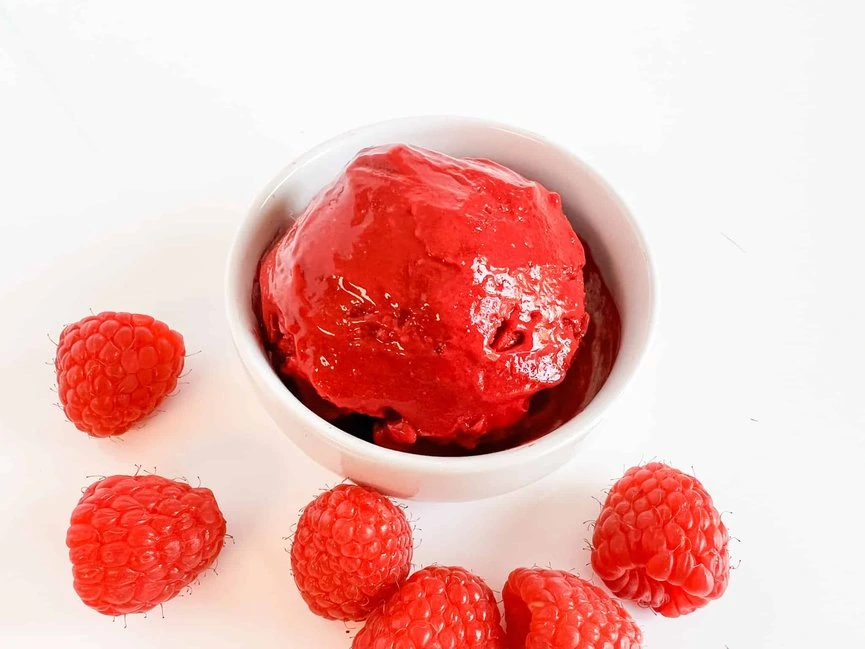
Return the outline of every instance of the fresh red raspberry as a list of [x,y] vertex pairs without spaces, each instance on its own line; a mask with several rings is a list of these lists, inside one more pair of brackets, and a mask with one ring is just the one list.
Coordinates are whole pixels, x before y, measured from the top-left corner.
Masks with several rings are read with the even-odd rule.
[[651,608],[668,618],[690,613],[723,595],[729,580],[728,533],[711,498],[697,479],[661,463],[651,463],[629,469],[610,491],[596,524],[593,536],[592,567],[615,595]]
[[370,616],[366,624],[353,641],[352,649],[504,649],[504,633],[501,627],[499,610],[495,597],[489,587],[478,577],[461,568],[432,566],[415,572],[398,591]]
[[360,486],[343,484],[321,494],[306,507],[298,523],[291,549],[291,561],[294,580],[305,602],[315,614],[334,620],[363,620],[379,604],[397,590],[409,573],[413,549],[412,533],[403,511],[379,492]]
[[147,611],[173,597],[213,563],[223,546],[226,524],[212,492],[205,488],[194,488],[187,484],[152,475],[131,476],[117,475],[102,479],[88,487],[72,514],[66,540],[73,566],[74,588],[85,604],[104,614],[113,616]]
[[517,649],[640,649],[643,633],[620,604],[599,588],[568,572],[556,570],[519,568],[510,574],[503,590],[509,648]]
[[55,364],[60,401],[69,420],[79,429],[97,438],[121,434],[155,410],[160,403],[174,388],[184,365],[185,348],[182,336],[163,323],[147,315],[125,313],[103,312],[67,326],[60,335]]

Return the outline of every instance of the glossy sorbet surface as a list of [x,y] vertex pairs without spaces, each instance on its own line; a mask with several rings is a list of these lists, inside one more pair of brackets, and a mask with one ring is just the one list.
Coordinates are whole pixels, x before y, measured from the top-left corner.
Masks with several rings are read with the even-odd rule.
[[375,443],[410,450],[426,445],[470,449],[525,434],[517,424],[525,420],[533,395],[562,383],[589,325],[583,274],[586,258],[583,246],[564,215],[558,195],[487,159],[458,159],[400,144],[366,149],[353,160],[335,182],[320,193],[263,256],[256,282],[255,300],[264,341],[276,370],[314,412],[337,423],[361,415],[369,421]]

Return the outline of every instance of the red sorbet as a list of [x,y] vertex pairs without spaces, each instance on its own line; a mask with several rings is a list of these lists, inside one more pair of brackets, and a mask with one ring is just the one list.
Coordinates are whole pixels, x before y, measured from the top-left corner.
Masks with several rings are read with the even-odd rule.
[[323,190],[263,257],[257,278],[261,329],[278,374],[295,385],[307,405],[327,419],[354,412],[378,418],[375,442],[398,448],[410,447],[419,439],[471,448],[522,420],[533,394],[561,383],[588,326],[583,278],[584,250],[562,210],[560,196],[508,169],[488,160],[455,158],[421,149],[396,144],[363,150],[332,185]]

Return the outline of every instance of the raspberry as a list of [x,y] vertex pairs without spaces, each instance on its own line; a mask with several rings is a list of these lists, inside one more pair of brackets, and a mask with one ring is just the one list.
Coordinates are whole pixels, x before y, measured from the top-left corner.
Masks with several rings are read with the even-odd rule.
[[175,387],[184,364],[185,349],[182,336],[163,323],[147,315],[105,312],[84,319],[65,328],[60,337],[55,362],[59,397],[67,417],[78,429],[98,438],[121,434],[155,410],[160,403]]
[[503,592],[509,646],[514,649],[640,649],[643,634],[621,604],[599,588],[567,571],[519,568],[510,573]]
[[629,469],[610,491],[596,524],[593,537],[592,567],[615,595],[651,608],[668,618],[690,613],[723,595],[729,580],[728,533],[711,498],[697,479],[661,463],[651,463]]
[[298,523],[291,549],[291,562],[295,582],[305,602],[315,614],[334,620],[363,620],[377,606],[395,591],[408,575],[413,551],[412,533],[403,511],[382,494],[364,487],[343,484],[321,494],[306,507]]
[[88,487],[72,514],[66,540],[73,566],[74,588],[84,603],[101,613],[111,616],[144,612],[172,598],[214,562],[222,547],[227,528],[212,491],[153,475],[131,476],[117,475],[102,479]]
[[504,649],[504,635],[500,622],[500,613],[493,593],[481,579],[461,568],[432,566],[415,572],[398,591],[370,616],[365,626],[355,638],[352,645],[352,649]]

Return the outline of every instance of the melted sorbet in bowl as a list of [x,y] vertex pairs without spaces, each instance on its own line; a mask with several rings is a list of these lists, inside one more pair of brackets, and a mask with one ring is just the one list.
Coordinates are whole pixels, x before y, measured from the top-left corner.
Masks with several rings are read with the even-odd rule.
[[349,433],[390,448],[433,455],[477,454],[513,447],[550,432],[582,410],[597,393],[611,371],[618,349],[621,330],[618,311],[596,265],[565,216],[559,195],[490,160],[456,158],[403,144],[364,149],[331,185],[322,190],[265,252],[256,275],[253,298],[262,340],[275,371],[308,408]]

